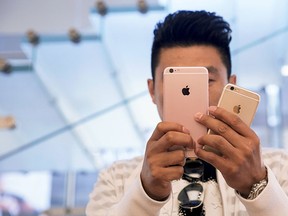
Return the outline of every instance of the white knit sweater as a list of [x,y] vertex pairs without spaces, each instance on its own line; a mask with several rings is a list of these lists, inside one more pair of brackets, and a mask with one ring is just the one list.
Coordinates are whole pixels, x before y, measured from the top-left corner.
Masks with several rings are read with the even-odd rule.
[[[110,167],[99,174],[98,180],[90,196],[90,199],[86,209],[86,214],[89,216],[162,216],[176,216],[178,211],[178,203],[177,198],[178,194],[187,183],[184,181],[176,181],[172,183],[172,192],[169,198],[163,202],[159,202],[151,199],[145,192],[142,187],[140,179],[140,174],[143,158],[138,157],[131,160],[120,161],[116,162]],[[282,150],[268,149],[263,151],[263,156],[264,162],[268,169],[268,184],[262,193],[255,200],[247,200],[238,195],[234,190],[227,185],[221,173],[217,170],[217,180],[218,184],[214,182],[207,182],[204,187],[205,194],[204,203],[206,215],[210,216],[243,216],[247,215],[254,216],[288,216],[288,153]]]

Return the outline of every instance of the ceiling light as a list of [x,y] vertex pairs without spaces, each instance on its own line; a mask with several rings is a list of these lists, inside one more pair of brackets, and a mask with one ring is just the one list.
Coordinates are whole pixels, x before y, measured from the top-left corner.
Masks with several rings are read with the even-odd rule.
[[105,16],[106,15],[108,10],[107,11],[107,7],[106,5],[102,0],[98,0],[96,3],[96,8],[98,12],[101,16]]
[[39,35],[34,31],[33,30],[29,30],[26,35],[28,40],[31,44],[35,46],[39,44],[40,40]]
[[68,35],[70,39],[73,43],[79,43],[81,41],[81,37],[80,33],[75,29],[73,28],[69,30]]
[[9,64],[6,60],[2,59],[0,59],[0,72],[6,73],[7,74],[11,73],[12,69],[11,64]]
[[0,128],[3,129],[14,129],[16,126],[16,122],[13,116],[8,116],[4,117],[0,117]]
[[281,72],[282,76],[288,76],[288,65],[284,65],[283,67],[282,65]]
[[148,10],[148,6],[145,0],[139,0],[137,4],[138,8],[138,10],[139,12],[144,14],[145,12],[146,14]]

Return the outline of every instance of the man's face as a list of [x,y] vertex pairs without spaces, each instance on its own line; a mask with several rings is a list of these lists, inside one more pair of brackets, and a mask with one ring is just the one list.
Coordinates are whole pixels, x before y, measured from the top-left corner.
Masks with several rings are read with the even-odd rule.
[[153,101],[157,106],[158,112],[162,120],[163,108],[163,72],[166,67],[173,66],[202,66],[207,68],[209,72],[209,105],[217,105],[222,92],[223,87],[229,82],[236,84],[236,76],[231,76],[228,81],[227,70],[222,61],[219,53],[217,49],[212,46],[194,45],[195,46],[183,47],[179,47],[167,48],[160,50],[159,63],[155,71],[155,80],[148,80],[148,85],[149,91]]

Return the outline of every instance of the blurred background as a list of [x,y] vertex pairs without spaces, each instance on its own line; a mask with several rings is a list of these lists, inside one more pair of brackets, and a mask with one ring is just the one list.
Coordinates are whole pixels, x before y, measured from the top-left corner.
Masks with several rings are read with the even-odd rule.
[[159,119],[156,108],[151,102],[145,82],[150,77],[150,51],[154,26],[170,12],[182,9],[215,11],[230,23],[233,31],[231,48],[233,73],[238,74],[238,84],[261,94],[261,102],[252,126],[258,134],[264,147],[288,148],[288,6],[288,0],[240,0],[105,0],[101,1],[93,0],[0,0],[0,183],[0,194],[7,194],[7,198],[1,197],[0,203],[11,207],[8,215],[84,215],[84,209],[99,171],[116,160],[129,158],[143,153],[146,142]]

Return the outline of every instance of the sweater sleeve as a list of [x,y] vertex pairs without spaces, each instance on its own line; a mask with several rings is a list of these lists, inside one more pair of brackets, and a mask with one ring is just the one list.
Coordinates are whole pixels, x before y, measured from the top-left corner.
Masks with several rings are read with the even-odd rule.
[[273,173],[269,167],[267,167],[268,175],[268,183],[264,190],[254,199],[252,200],[248,200],[241,197],[237,192],[236,195],[240,200],[244,206],[245,206],[247,211],[250,216],[275,216],[273,215],[282,216],[287,216],[288,214],[288,198],[285,192],[285,191],[288,192],[288,184],[284,185],[281,187]]
[[[98,180],[94,187],[94,188],[89,197],[89,201],[86,208],[86,215],[89,216],[133,216],[137,215],[146,216],[158,216],[161,209],[168,201],[159,202],[152,199],[146,194],[142,186],[139,173],[136,178],[130,178],[132,182],[125,180],[125,181],[116,174],[110,169],[103,172],[99,175]],[[124,190],[124,185],[129,185],[125,188]]]

